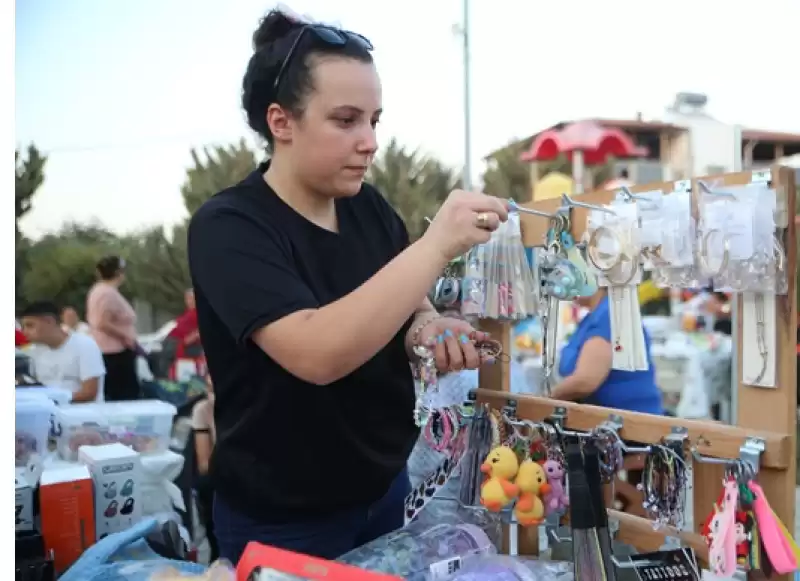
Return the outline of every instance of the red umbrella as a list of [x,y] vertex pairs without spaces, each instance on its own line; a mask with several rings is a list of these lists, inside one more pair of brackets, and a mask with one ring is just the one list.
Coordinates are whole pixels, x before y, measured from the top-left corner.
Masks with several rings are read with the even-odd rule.
[[641,157],[647,155],[647,149],[636,145],[629,136],[619,129],[603,127],[593,121],[580,121],[568,125],[561,130],[551,129],[539,134],[532,144],[529,150],[522,154],[520,159],[524,161],[548,161],[553,160],[564,154],[572,161],[574,154],[580,151],[583,155],[583,163],[587,165],[598,165],[604,163],[611,156],[618,158],[626,158]]

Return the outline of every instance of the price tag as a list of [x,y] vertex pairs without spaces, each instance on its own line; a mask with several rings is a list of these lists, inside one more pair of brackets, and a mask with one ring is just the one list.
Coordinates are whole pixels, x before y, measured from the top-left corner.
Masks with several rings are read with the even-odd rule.
[[433,581],[440,581],[448,578],[461,569],[462,562],[460,557],[457,556],[431,564],[429,568],[430,578]]

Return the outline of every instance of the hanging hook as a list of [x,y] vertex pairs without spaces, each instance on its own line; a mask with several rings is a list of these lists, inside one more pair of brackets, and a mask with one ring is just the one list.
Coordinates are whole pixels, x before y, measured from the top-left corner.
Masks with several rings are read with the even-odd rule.
[[714,186],[710,185],[705,182],[701,180],[697,180],[697,183],[702,193],[713,196],[728,198],[734,200],[738,199],[733,193],[714,189]]
[[560,215],[559,211],[554,213],[550,213],[521,206],[516,202],[512,199],[509,199],[509,207],[511,211],[515,211],[519,213],[523,213],[547,218],[552,219],[557,219]]
[[623,186],[618,189],[618,194],[622,196],[623,200],[627,202],[643,202],[650,205],[650,207],[657,207],[657,203],[655,201],[640,194],[635,194],[630,191],[629,187]]
[[574,201],[567,193],[562,193],[561,199],[564,206],[569,207],[579,207],[598,211],[617,216],[616,212],[608,208],[602,206],[580,202]]

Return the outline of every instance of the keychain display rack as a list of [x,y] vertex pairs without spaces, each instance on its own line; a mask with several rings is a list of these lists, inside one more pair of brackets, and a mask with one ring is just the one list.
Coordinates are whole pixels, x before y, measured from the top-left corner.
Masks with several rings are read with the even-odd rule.
[[[700,531],[710,506],[716,501],[728,459],[751,459],[759,468],[758,479],[778,517],[791,528],[795,521],[796,449],[796,333],[797,305],[795,285],[797,241],[794,219],[796,202],[794,169],[777,166],[769,170],[732,173],[671,182],[650,183],[629,188],[629,193],[691,191],[695,215],[704,184],[712,183],[717,187],[741,186],[766,180],[777,195],[776,227],[781,230],[788,275],[788,292],[768,301],[766,311],[759,315],[769,322],[775,385],[769,388],[747,385],[742,370],[753,365],[750,359],[761,361],[761,351],[743,331],[754,323],[748,324],[744,296],[737,295],[735,364],[738,370],[737,407],[734,425],[645,414],[510,393],[510,369],[508,360],[480,369],[478,400],[500,410],[512,401],[516,402],[517,417],[533,421],[556,420],[567,429],[585,431],[611,420],[620,426],[619,436],[628,441],[654,445],[677,433],[686,440],[687,461],[692,461],[693,531],[679,531],[663,527],[656,530],[651,520],[609,509],[609,516],[619,524],[615,540],[631,545],[641,552],[651,551],[676,540],[695,549],[700,560],[706,563],[708,551]],[[549,226],[546,217],[565,210],[559,198],[521,204],[541,215],[520,214],[524,247],[542,246]],[[582,239],[591,207],[610,203],[617,193],[613,189],[580,194],[569,207],[574,240]],[[511,323],[481,319],[480,327],[502,343],[504,352],[512,353]],[[518,548],[519,554],[536,554],[539,546],[536,527],[519,530]],[[773,577],[787,581],[791,575]],[[688,454],[689,446],[697,453]]]

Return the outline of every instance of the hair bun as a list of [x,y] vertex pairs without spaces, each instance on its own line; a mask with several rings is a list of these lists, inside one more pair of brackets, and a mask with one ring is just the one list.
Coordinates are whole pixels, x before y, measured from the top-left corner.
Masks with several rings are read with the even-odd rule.
[[289,15],[281,10],[273,9],[263,18],[253,36],[253,47],[256,52],[278,40],[287,36],[293,31],[303,26],[303,22]]

